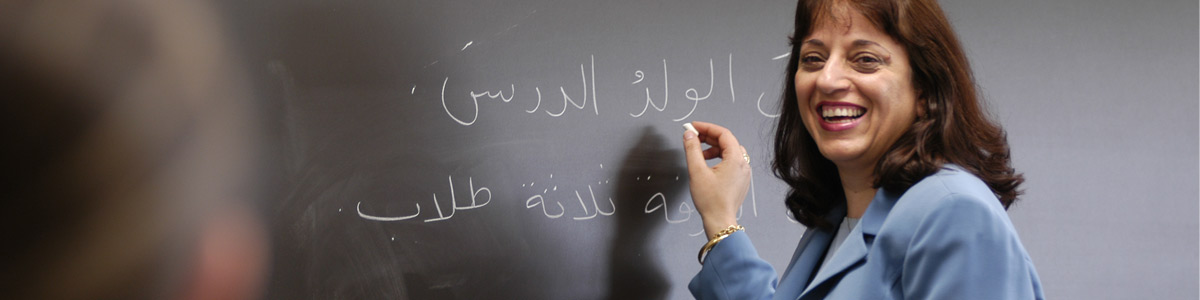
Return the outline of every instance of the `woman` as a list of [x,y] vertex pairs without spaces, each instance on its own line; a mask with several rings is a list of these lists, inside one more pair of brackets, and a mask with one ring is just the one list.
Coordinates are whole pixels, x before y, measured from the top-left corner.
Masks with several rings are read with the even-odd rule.
[[[1004,211],[1017,197],[1022,177],[1010,167],[1008,147],[1002,130],[986,118],[979,104],[967,60],[936,0],[890,1],[803,0],[798,6],[783,107],[776,131],[774,170],[791,188],[785,203],[797,220],[808,227],[783,277],[777,280],[775,270],[759,257],[735,217],[748,188],[749,158],[729,130],[713,124],[694,122],[698,133],[686,132],[684,138],[692,196],[710,240],[701,250],[703,268],[688,287],[700,299],[952,299],[1043,299],[1038,275]],[[704,160],[718,157],[724,161],[709,169]],[[713,146],[701,151],[702,142]]]

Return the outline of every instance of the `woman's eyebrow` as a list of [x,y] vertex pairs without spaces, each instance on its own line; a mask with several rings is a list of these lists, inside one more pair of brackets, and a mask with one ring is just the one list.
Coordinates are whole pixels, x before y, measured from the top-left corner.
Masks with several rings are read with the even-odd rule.
[[887,48],[876,42],[868,40],[867,40],[860,39],[853,41],[852,45],[855,47],[874,46],[875,46],[890,54],[890,51],[887,50]]
[[854,46],[862,46],[873,45],[882,47],[881,45],[873,41],[868,40],[858,39],[859,40],[855,40],[852,44]]
[[810,39],[805,41],[801,44],[806,44],[815,46],[820,47],[824,47],[825,45],[822,41],[815,39]]

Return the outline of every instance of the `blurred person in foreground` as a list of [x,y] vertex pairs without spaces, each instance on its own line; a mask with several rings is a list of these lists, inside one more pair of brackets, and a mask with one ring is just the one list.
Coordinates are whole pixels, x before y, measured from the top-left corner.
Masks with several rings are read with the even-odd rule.
[[7,299],[246,299],[259,297],[267,246],[265,234],[255,212],[255,145],[248,91],[235,69],[216,18],[204,1],[90,0],[86,1],[0,1],[0,118],[0,136],[7,147],[0,159],[0,192],[5,202],[0,218],[0,297]]

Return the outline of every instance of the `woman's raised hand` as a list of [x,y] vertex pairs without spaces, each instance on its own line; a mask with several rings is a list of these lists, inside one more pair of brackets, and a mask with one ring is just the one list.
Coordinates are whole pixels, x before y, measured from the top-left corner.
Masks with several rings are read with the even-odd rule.
[[[747,152],[728,129],[718,125],[704,122],[691,122],[698,132],[698,136],[690,131],[684,132],[684,147],[690,180],[690,190],[695,207],[702,217],[706,234],[710,238],[717,232],[737,223],[736,215],[739,208],[744,201],[749,185],[751,171]],[[722,161],[713,167],[708,167],[706,160],[720,157]],[[701,142],[712,147],[702,150]]]

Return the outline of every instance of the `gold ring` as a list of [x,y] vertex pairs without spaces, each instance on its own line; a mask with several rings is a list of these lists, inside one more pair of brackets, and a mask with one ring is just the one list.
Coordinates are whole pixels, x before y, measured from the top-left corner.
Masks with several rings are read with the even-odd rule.
[[747,164],[751,163],[750,162],[750,158],[748,154],[748,153],[743,152],[743,157]]

